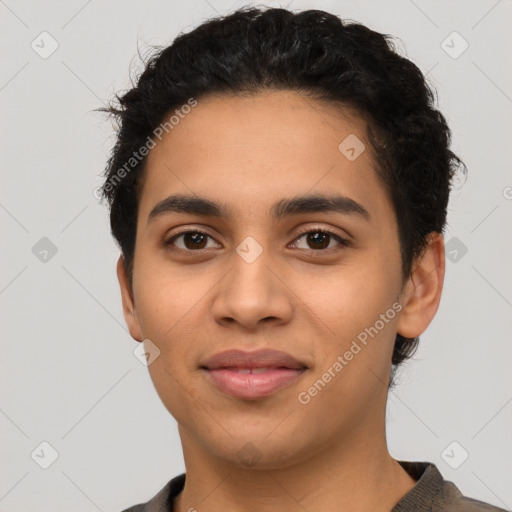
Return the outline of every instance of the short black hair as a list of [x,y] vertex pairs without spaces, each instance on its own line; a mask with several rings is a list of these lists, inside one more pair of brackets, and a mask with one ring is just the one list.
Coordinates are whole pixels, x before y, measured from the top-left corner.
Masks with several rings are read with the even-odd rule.
[[[152,139],[155,130],[173,110],[211,94],[251,95],[267,90],[292,90],[354,110],[367,122],[367,136],[381,177],[391,199],[397,218],[403,281],[409,277],[415,260],[423,253],[430,232],[444,233],[449,195],[455,171],[464,163],[449,149],[451,134],[444,117],[434,106],[435,92],[416,65],[398,53],[391,36],[379,33],[357,22],[343,20],[332,14],[319,10],[308,10],[296,13],[282,8],[245,7],[230,14],[209,20],[188,33],[181,33],[168,48],[159,47],[148,59],[136,85],[121,96],[117,94],[108,107],[97,109],[112,115],[117,122],[117,138],[105,170],[101,196],[109,202],[111,231],[120,246],[129,278],[132,283],[138,207],[146,158],[133,159],[134,153]],[[395,368],[416,351],[420,337],[406,338],[397,333],[392,359]],[[126,164],[131,158],[133,164],[127,171]]]

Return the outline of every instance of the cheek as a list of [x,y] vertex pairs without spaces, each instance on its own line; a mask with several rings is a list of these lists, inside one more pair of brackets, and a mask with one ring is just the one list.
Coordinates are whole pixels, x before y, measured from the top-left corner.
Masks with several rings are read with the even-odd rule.
[[400,306],[397,302],[399,287],[399,273],[393,268],[386,268],[385,259],[377,257],[371,261],[361,261],[359,265],[353,265],[332,273],[322,286],[318,281],[302,288],[302,292],[306,293],[308,307],[322,320],[316,324],[330,327],[322,331],[322,342],[317,345],[315,352],[318,362],[317,372],[322,372],[331,367],[337,360],[338,356],[344,357],[343,368],[343,378],[337,381],[344,380],[345,393],[350,393],[349,388],[357,395],[357,388],[368,386],[369,368],[384,380],[389,369],[396,332],[397,310]]
[[[149,338],[153,337],[165,343],[167,338],[173,334],[179,327],[180,321],[193,309],[194,305],[207,290],[206,284],[202,285],[198,280],[187,278],[186,274],[164,262],[140,258],[140,265],[135,267],[134,278],[134,290],[136,302],[136,308],[144,335]],[[205,290],[201,293],[203,286]]]
[[137,310],[143,335],[157,345],[160,351],[159,355],[148,367],[149,374],[158,395],[170,414],[186,426],[191,415],[198,415],[202,412],[197,404],[202,402],[200,394],[195,388],[195,381],[192,377],[197,363],[195,356],[196,345],[203,338],[201,325],[197,322],[197,312],[201,306],[200,298],[206,294],[208,287],[203,288],[185,282],[178,274],[162,273],[155,267],[145,277],[141,272],[137,291]]
[[157,345],[161,354],[150,367],[151,376],[157,382],[165,382],[164,386],[170,390],[179,385],[171,378],[174,377],[180,382],[191,372],[195,371],[197,363],[197,346],[208,346],[208,311],[204,309],[215,280],[207,277],[208,273],[194,271],[194,275],[171,267],[167,263],[139,265],[134,283],[137,312],[143,335]]
[[[377,405],[387,391],[387,382],[395,336],[396,310],[392,308],[394,301],[390,292],[391,284],[368,279],[360,281],[354,278],[354,283],[347,279],[342,287],[338,285],[328,301],[324,296],[317,310],[323,321],[335,334],[329,332],[321,337],[315,351],[316,365],[313,373],[302,391],[306,392],[312,402],[304,409],[310,412],[309,421],[319,429],[327,431],[335,430],[349,418],[355,419],[363,417],[369,409]],[[324,414],[326,410],[330,411],[328,415]]]
[[343,339],[355,335],[361,330],[374,324],[377,319],[390,308],[398,296],[398,288],[393,269],[385,269],[381,261],[375,260],[371,262],[365,262],[361,261],[357,264],[330,270],[322,276],[316,275],[314,279],[305,279],[301,276],[297,276],[294,292],[301,296],[305,303],[323,323],[331,329],[331,334]]

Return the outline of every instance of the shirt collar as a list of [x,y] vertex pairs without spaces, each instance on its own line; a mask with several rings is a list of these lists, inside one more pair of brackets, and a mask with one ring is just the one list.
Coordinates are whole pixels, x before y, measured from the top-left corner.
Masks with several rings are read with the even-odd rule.
[[444,480],[440,472],[434,464],[427,462],[419,462],[397,461],[416,482],[415,486],[406,493],[393,508],[390,512],[404,512],[412,510],[416,512],[431,512],[434,498],[442,489]]

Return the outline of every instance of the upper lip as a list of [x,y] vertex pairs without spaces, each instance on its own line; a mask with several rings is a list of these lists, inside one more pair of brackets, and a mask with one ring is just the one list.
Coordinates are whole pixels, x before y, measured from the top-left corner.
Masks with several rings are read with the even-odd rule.
[[216,354],[209,358],[200,366],[207,369],[234,368],[242,368],[246,369],[259,368],[275,368],[282,367],[292,369],[303,369],[308,367],[289,354],[284,352],[271,349],[261,349],[249,352],[235,349],[221,352]]

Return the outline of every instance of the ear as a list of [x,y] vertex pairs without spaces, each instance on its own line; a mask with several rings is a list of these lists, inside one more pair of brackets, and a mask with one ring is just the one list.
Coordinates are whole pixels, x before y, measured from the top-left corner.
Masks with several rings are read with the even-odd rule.
[[131,288],[126,270],[124,257],[121,255],[118,260],[117,265],[117,275],[121,291],[123,311],[124,317],[129,329],[130,335],[137,341],[142,341],[143,339],[139,321],[135,307]]
[[445,253],[444,240],[441,233],[433,232],[428,235],[429,241],[422,255],[413,266],[413,270],[405,286],[400,300],[403,307],[397,323],[397,332],[407,338],[415,338],[424,332],[437,312],[440,302],[444,279],[445,269]]

